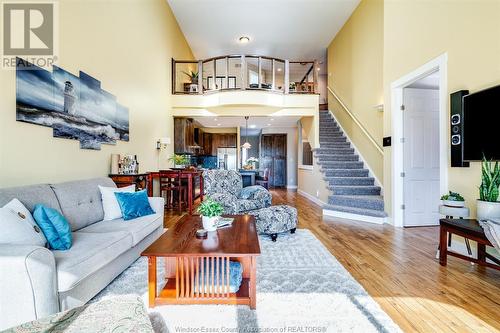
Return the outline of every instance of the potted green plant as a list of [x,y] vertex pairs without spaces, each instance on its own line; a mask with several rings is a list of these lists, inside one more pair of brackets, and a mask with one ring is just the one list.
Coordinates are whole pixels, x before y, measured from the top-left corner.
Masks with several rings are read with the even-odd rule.
[[493,162],[487,160],[483,155],[482,166],[482,181],[479,187],[479,192],[480,198],[477,202],[477,218],[480,220],[494,218],[500,218],[500,202],[498,202],[500,181],[500,168],[497,161],[493,166]]
[[186,155],[174,154],[168,159],[168,160],[172,162],[173,163],[175,168],[181,168],[185,167],[185,165],[189,164],[189,159]]
[[462,195],[456,192],[449,191],[449,193],[442,196],[441,197],[441,198],[443,205],[450,207],[464,207],[465,205],[465,200]]
[[222,214],[224,210],[222,205],[210,198],[208,198],[201,203],[197,209],[198,213],[202,216],[202,220],[203,228],[208,231],[215,231],[217,228],[217,223],[219,218]]
[[197,92],[198,86],[199,73],[197,72],[191,71],[187,72],[183,71],[183,73],[189,77],[190,81],[189,91],[192,92]]

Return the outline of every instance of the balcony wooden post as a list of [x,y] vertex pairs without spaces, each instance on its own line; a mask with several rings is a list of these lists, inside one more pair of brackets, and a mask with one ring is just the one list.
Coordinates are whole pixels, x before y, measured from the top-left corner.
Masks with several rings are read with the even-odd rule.
[[290,76],[289,69],[289,60],[285,60],[284,71],[284,88],[285,94],[289,94],[289,74]]
[[275,63],[275,59],[272,59],[272,90],[275,90],[276,88],[276,83],[275,68],[276,70]]
[[172,58],[171,66],[172,76],[171,80],[172,84],[172,94],[175,94],[176,92],[176,79],[177,81],[176,72],[176,62],[174,58]]
[[319,92],[318,85],[318,73],[319,63],[318,61],[314,61],[313,78],[313,93],[317,93]]
[[216,90],[217,89],[216,80],[216,59],[214,59],[213,62],[213,77],[212,90]]
[[262,59],[260,56],[258,59],[258,88],[261,88],[262,80]]
[[244,90],[246,89],[247,85],[246,64],[246,60],[245,55],[242,55],[241,58],[241,89]]
[[201,60],[199,61],[198,62],[198,94],[203,94],[203,61]]
[[225,58],[226,64],[226,76],[225,74],[226,89],[230,88],[229,87],[229,58],[227,57]]

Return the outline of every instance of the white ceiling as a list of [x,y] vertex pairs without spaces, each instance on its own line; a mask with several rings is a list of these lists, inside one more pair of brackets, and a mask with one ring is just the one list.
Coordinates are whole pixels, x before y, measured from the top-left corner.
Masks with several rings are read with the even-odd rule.
[[[322,61],[326,67],[326,48],[357,6],[361,0],[202,0],[167,0],[196,58],[201,59],[230,54],[252,54],[269,56],[297,61],[312,60]],[[248,36],[251,41],[246,44],[242,44],[237,41],[242,36]],[[321,72],[326,74],[326,70],[322,68]]]
[[[297,127],[297,122],[301,117],[286,116],[276,117],[257,116],[253,117],[250,117],[248,121],[249,128],[249,132],[256,132],[250,130],[259,130],[267,127],[271,128],[278,127],[282,128],[285,127],[289,128],[293,127]],[[204,127],[219,127],[223,128],[234,127],[245,127],[245,121],[244,117],[194,117],[193,119],[197,122]]]

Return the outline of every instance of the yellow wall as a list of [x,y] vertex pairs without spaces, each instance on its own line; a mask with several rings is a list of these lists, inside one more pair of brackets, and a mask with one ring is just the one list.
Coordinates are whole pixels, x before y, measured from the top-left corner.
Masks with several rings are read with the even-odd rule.
[[[444,53],[448,53],[448,94],[464,88],[472,92],[495,85],[500,84],[500,1],[491,0],[457,1],[436,0],[430,1],[398,0],[400,1],[386,1],[384,8],[384,94],[385,107],[384,114],[384,135],[391,135],[390,83]],[[478,197],[477,188],[480,182],[480,163],[471,163],[471,168],[449,168],[449,189],[462,193],[475,216],[475,201]],[[384,172],[384,193],[387,213],[391,213],[391,149],[385,149]],[[449,134],[449,127],[444,130]]]
[[137,154],[142,171],[156,170],[160,160],[165,167],[167,156],[172,150],[172,146],[160,156],[154,146],[159,137],[173,137],[173,122],[171,107],[171,58],[192,59],[192,53],[166,1],[162,0],[138,0],[104,1],[69,0],[59,1],[60,31],[60,43],[59,66],[77,76],[80,69],[99,80],[103,88],[116,96],[119,103],[129,108],[130,120],[130,143],[118,142],[116,146],[102,145],[102,151],[80,150],[78,141],[52,138],[52,129],[15,121],[15,71],[0,70],[0,187],[46,182],[56,182],[108,175],[111,153]]
[[[364,126],[374,139],[381,144],[383,131],[383,113],[378,111],[374,107],[382,102],[383,94],[383,70],[384,2],[380,0],[364,0],[359,5],[328,47],[328,85],[340,98]],[[333,96],[329,94],[329,108],[334,114],[353,143],[357,148],[378,179],[383,182],[383,156],[335,100]]]

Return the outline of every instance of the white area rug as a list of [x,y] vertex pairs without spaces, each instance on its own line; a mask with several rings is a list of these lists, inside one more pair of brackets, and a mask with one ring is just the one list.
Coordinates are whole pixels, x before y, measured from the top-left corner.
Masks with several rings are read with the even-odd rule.
[[[369,295],[363,288],[329,252],[309,230],[300,229],[294,234],[281,234],[275,244],[266,236],[259,237],[262,254],[259,258],[257,272],[257,310],[251,310],[246,306],[210,305],[177,305],[159,306],[149,311],[156,330],[163,332],[342,332],[400,332],[399,328]],[[147,305],[147,260],[141,257],[92,300],[95,301],[105,297],[127,294],[140,294]],[[159,271],[158,281],[163,277],[163,271]]]

